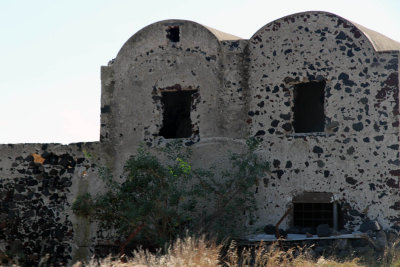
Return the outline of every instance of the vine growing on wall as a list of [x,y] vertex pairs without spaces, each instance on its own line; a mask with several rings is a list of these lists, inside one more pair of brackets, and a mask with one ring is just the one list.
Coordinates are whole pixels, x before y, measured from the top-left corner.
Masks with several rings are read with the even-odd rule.
[[116,182],[107,169],[100,169],[100,176],[105,182],[107,189],[105,193],[96,195],[85,194],[78,197],[72,207],[75,214],[87,217],[92,220],[100,222],[100,229],[115,229],[120,236],[127,238],[121,245],[121,254],[123,254],[125,246],[133,240],[149,243],[160,247],[186,232],[195,233],[204,232],[222,237],[231,236],[240,232],[246,223],[252,223],[255,204],[254,187],[259,179],[269,170],[269,163],[259,160],[255,152],[259,142],[255,139],[248,139],[245,153],[230,153],[230,168],[225,170],[215,166],[208,169],[200,168],[194,168],[190,162],[191,150],[178,142],[169,143],[165,148],[161,149],[158,157],[142,146],[125,164],[123,182]]

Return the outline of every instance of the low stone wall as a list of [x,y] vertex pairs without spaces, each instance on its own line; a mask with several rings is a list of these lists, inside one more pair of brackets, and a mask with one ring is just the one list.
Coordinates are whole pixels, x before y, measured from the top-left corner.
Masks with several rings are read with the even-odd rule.
[[0,255],[2,261],[7,261],[8,257],[18,258],[22,265],[36,265],[46,254],[50,255],[49,262],[65,263],[69,262],[79,249],[79,236],[75,232],[74,222],[77,220],[71,211],[72,204],[78,193],[88,189],[83,186],[85,179],[96,171],[94,155],[98,155],[99,143],[80,143],[67,145],[53,144],[18,144],[0,145],[0,154],[5,155],[0,160]]

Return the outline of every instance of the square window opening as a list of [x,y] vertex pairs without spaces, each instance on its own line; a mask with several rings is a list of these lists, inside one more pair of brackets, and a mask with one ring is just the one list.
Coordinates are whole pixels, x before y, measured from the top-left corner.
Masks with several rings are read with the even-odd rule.
[[327,224],[334,229],[339,230],[344,228],[343,215],[341,208],[339,203],[334,202],[332,203],[293,203],[293,226],[303,228],[311,228],[315,229],[321,224]]
[[293,222],[294,226],[303,227],[307,227],[316,228],[320,224],[327,224],[331,227],[335,226],[334,225],[334,220],[333,211],[334,207],[333,203],[294,203],[293,218]]
[[324,132],[325,123],[324,105],[324,101],[325,95],[324,91],[326,83],[325,81],[314,81],[312,82],[299,84],[295,86],[294,91],[294,108],[293,106],[294,118],[293,125],[295,133],[301,133]]
[[168,27],[166,31],[167,33],[166,37],[170,40],[170,41],[175,43],[180,41],[180,31],[179,26],[170,26],[172,27]]
[[162,126],[160,130],[159,135],[167,139],[182,138],[188,138],[192,136],[192,124],[190,114],[192,103],[192,96],[197,90],[181,90],[179,91],[162,92],[161,100],[163,108],[163,119]]

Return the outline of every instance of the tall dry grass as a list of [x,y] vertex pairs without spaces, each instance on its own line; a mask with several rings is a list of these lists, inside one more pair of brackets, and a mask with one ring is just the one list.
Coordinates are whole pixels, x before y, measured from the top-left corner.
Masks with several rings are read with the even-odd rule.
[[76,263],[73,267],[89,266],[90,267],[110,267],[194,267],[210,267],[221,266],[232,267],[236,266],[245,267],[270,267],[277,266],[300,267],[312,267],[316,266],[323,267],[354,267],[362,266],[357,259],[344,262],[338,262],[322,258],[315,260],[309,255],[307,249],[299,248],[291,249],[288,251],[281,250],[276,244],[269,246],[262,244],[255,248],[239,249],[235,242],[232,242],[227,249],[213,241],[208,240],[203,236],[199,238],[188,237],[176,240],[169,248],[166,254],[156,253],[151,253],[142,249],[135,251],[132,257],[128,259],[126,263],[121,262],[119,259],[113,260],[109,257],[105,259],[99,260],[92,259],[89,263],[85,264],[81,263]]

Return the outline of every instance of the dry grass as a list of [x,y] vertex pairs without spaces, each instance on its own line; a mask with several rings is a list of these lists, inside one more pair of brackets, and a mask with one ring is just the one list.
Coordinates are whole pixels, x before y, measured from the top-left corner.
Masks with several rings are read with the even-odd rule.
[[261,243],[258,247],[251,249],[245,249],[239,253],[234,242],[230,244],[226,259],[224,262],[226,266],[231,267],[235,266],[252,267],[272,267],[277,266],[300,267],[326,266],[327,267],[346,267],[361,266],[357,259],[345,262],[337,262],[332,260],[328,260],[321,257],[316,262],[309,253],[308,249],[299,247],[290,249],[287,251],[280,249],[277,243],[267,246],[266,246]]
[[[214,242],[207,241],[204,236],[197,238],[187,237],[184,239],[177,239],[172,246],[169,247],[166,254],[156,253],[155,254],[141,249],[134,252],[131,258],[127,259],[127,263],[124,263],[119,260],[113,260],[109,257],[100,261],[93,259],[87,264],[85,266],[93,267],[102,266],[113,266],[117,267],[129,266],[140,267],[157,266],[161,267],[180,266],[194,267],[211,266],[218,266],[219,262],[219,256],[222,246],[218,245]],[[77,263],[72,267],[78,267],[82,266],[82,263]]]
[[248,267],[252,266],[259,267],[285,266],[292,267],[311,267],[315,266],[326,267],[351,267],[362,266],[357,259],[345,262],[337,262],[327,259],[321,258],[316,261],[311,258],[306,249],[300,248],[292,249],[288,251],[283,251],[276,245],[269,246],[261,245],[253,249],[245,249],[240,251],[233,241],[227,250],[224,250],[222,246],[213,241],[209,241],[203,236],[199,238],[187,237],[184,239],[179,239],[168,249],[167,253],[163,255],[159,253],[154,254],[144,250],[135,251],[133,257],[129,258],[126,264],[118,260],[113,260],[109,257],[100,261],[93,259],[88,264],[76,263],[73,267],[89,266],[92,267],[102,266],[123,267],[187,267],[207,267],[222,266],[231,267],[235,266]]

